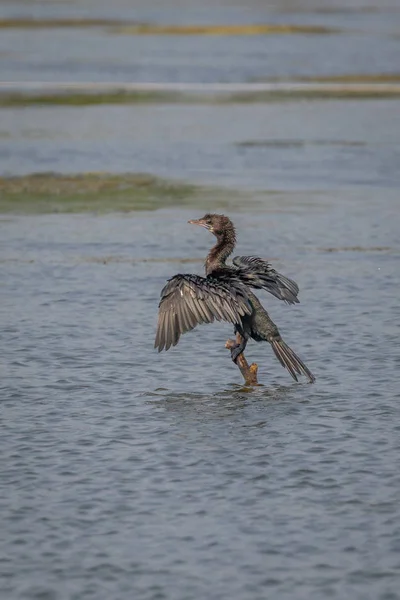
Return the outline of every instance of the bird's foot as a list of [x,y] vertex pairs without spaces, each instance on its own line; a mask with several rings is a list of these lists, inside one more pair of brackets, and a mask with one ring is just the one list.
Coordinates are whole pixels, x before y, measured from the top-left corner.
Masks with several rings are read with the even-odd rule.
[[236,361],[241,353],[245,350],[244,349],[241,344],[237,344],[230,349],[231,353],[231,357],[232,361],[236,363]]

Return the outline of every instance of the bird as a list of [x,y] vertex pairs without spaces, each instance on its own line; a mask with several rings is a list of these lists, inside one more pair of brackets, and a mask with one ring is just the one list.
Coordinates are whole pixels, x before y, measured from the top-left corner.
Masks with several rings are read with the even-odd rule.
[[282,338],[278,328],[251,289],[266,290],[274,296],[288,304],[298,304],[299,287],[295,282],[274,270],[267,260],[254,256],[236,256],[231,266],[226,262],[236,246],[236,230],[230,218],[224,215],[207,213],[204,217],[187,222],[205,228],[215,236],[216,242],[207,255],[205,262],[205,277],[194,274],[178,274],[168,279],[162,290],[159,304],[157,328],[154,346],[160,352],[176,345],[182,334],[194,329],[198,325],[222,320],[234,325],[234,332],[240,334],[242,340],[231,348],[231,357],[234,363],[243,352],[250,337],[257,342],[269,342],[279,362],[290,374],[296,382],[301,374],[312,384],[315,380],[314,375]]

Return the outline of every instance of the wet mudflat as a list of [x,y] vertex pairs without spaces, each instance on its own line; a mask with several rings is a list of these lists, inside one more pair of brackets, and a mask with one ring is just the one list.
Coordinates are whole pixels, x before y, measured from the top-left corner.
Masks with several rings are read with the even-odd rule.
[[[12,106],[0,109],[0,395],[1,399],[0,568],[2,596],[14,599],[78,600],[119,598],[194,600],[200,598],[250,600],[266,598],[396,600],[399,596],[400,549],[399,232],[399,99],[324,99],[282,102],[75,106]],[[238,227],[238,254],[258,254],[299,283],[301,304],[291,308],[263,293],[259,295],[286,339],[317,376],[316,384],[293,383],[266,345],[249,343],[246,358],[259,364],[260,388],[246,389],[223,344],[232,333],[228,325],[203,326],[183,337],[176,348],[159,356],[153,349],[159,293],[166,279],[177,272],[202,272],[202,261],[213,238],[207,232],[187,225],[187,219],[201,216],[206,210],[225,211]],[[387,40],[397,12],[368,11],[356,6],[337,12],[268,13],[271,21],[344,27],[345,23],[372,23]],[[1,5],[8,18],[25,16],[23,3]],[[219,23],[239,22],[240,7],[227,13],[221,3]],[[69,3],[54,3],[52,17],[70,18]],[[231,44],[256,43],[258,36],[227,38]],[[100,18],[119,18],[105,6],[95,14]],[[160,6],[158,23],[169,23]],[[78,35],[76,29],[65,27],[63,35]],[[38,19],[43,4],[35,3]],[[160,45],[171,38],[160,35]]]

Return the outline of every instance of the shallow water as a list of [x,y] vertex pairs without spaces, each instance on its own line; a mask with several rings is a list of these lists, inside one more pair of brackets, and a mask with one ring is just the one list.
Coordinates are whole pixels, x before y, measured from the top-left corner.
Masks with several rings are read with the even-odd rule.
[[[0,216],[0,395],[1,401],[0,554],[1,598],[39,600],[135,599],[216,600],[313,599],[398,600],[400,585],[400,496],[399,263],[399,100],[332,100],[281,104],[57,107],[0,110],[0,175],[37,172],[138,171],[245,190],[241,207],[235,199],[228,211],[239,229],[238,254],[260,254],[301,285],[301,304],[290,308],[263,293],[259,295],[286,339],[316,375],[316,384],[294,383],[265,344],[249,343],[246,358],[259,364],[260,387],[247,389],[224,347],[231,328],[222,324],[200,328],[183,337],[176,349],[157,355],[153,347],[159,293],[166,279],[177,272],[202,272],[202,260],[212,240],[208,233],[185,224],[205,211],[199,200],[190,208],[102,216],[82,215]],[[187,80],[189,64],[193,80],[241,81],[273,74],[264,56],[281,75],[354,72],[354,55],[362,71],[393,70],[392,36],[399,14],[396,5],[374,11],[362,3],[332,4],[326,13],[313,3],[280,3],[281,11],[267,11],[270,19],[366,29],[363,38],[344,36],[332,47],[333,37],[267,36],[260,51],[260,39],[179,38],[174,56],[167,52],[173,40],[114,36],[103,54],[111,59],[108,67],[97,50],[112,33],[72,31],[26,32],[25,46],[8,46],[23,34],[15,29],[0,33],[0,56],[7,78],[125,79],[133,60],[147,64],[139,79]],[[126,3],[87,2],[29,2],[29,10],[38,17],[77,15],[118,18]],[[129,2],[129,18],[165,22],[207,22],[211,3],[193,4],[188,18],[177,1],[168,13],[158,2],[136,13]],[[242,22],[245,11],[241,2],[213,3],[215,22]],[[27,2],[0,3],[5,16],[27,16]],[[265,2],[252,2],[247,22],[265,22]],[[152,54],[127,52],[123,44],[154,50]],[[112,66],[111,46],[122,60],[121,72]],[[60,57],[47,51],[59,43]],[[220,43],[219,59],[209,64]],[[279,60],[268,53],[275,44]]]
[[333,29],[333,33],[318,35],[288,34],[246,36],[126,35],[114,27],[21,29],[7,28],[0,31],[0,78],[5,81],[156,82],[229,82],[262,80],[278,77],[324,76],[342,74],[399,73],[398,53],[400,21],[400,0],[372,3],[367,0],[329,2],[329,6],[320,2],[277,2],[225,0],[199,2],[194,0],[158,0],[151,2],[140,0],[89,0],[54,2],[39,0],[32,2],[14,0],[0,3],[0,18],[71,19],[107,19],[125,22],[177,25],[209,25],[264,24],[318,26]]
[[373,187],[397,189],[400,183],[399,169],[400,159],[399,126],[400,100],[321,100],[264,104],[230,104],[219,106],[189,105],[64,107],[9,108],[0,110],[0,174],[24,174],[38,171],[77,172],[84,171],[147,172],[165,177],[182,178],[204,184],[215,184],[249,189],[307,191]]
[[[257,213],[233,215],[241,233],[239,252],[273,256],[275,266],[300,282],[302,305],[292,308],[262,295],[285,338],[317,375],[316,385],[294,384],[265,345],[249,344],[247,357],[259,363],[261,388],[246,390],[223,345],[230,332],[228,326],[203,327],[187,335],[173,351],[159,355],[152,350],[158,293],[166,278],[176,272],[201,271],[199,261],[210,241],[207,233],[184,225],[194,211],[161,211],[110,217],[76,216],[13,217],[2,220],[1,383],[2,411],[1,545],[4,597],[15,598],[200,598],[262,598],[277,594],[284,598],[397,598],[400,538],[398,293],[399,243],[393,203],[379,204],[350,197],[336,204],[327,198],[324,208],[315,212],[295,202],[283,212],[274,204]],[[180,258],[193,258],[193,264],[180,262]]]

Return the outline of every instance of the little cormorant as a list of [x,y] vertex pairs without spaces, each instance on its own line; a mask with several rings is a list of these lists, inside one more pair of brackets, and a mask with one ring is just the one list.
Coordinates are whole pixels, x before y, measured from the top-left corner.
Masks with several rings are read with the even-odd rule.
[[315,377],[302,361],[283,340],[278,329],[256,296],[252,293],[251,288],[263,289],[289,304],[298,303],[299,288],[295,282],[275,271],[266,260],[252,256],[241,256],[233,258],[233,266],[226,265],[226,260],[235,248],[236,236],[234,225],[227,216],[215,214],[207,214],[202,218],[188,223],[201,226],[212,232],[218,241],[207,256],[205,263],[206,277],[190,274],[179,274],[169,279],[161,293],[155,346],[159,352],[177,344],[181,335],[195,328],[198,324],[211,323],[215,320],[233,323],[235,332],[242,336],[242,341],[231,349],[231,357],[234,362],[245,349],[248,339],[251,338],[258,342],[265,341],[269,342],[281,365],[287,369],[293,378],[297,381],[297,375],[305,375],[310,382],[315,382]]

